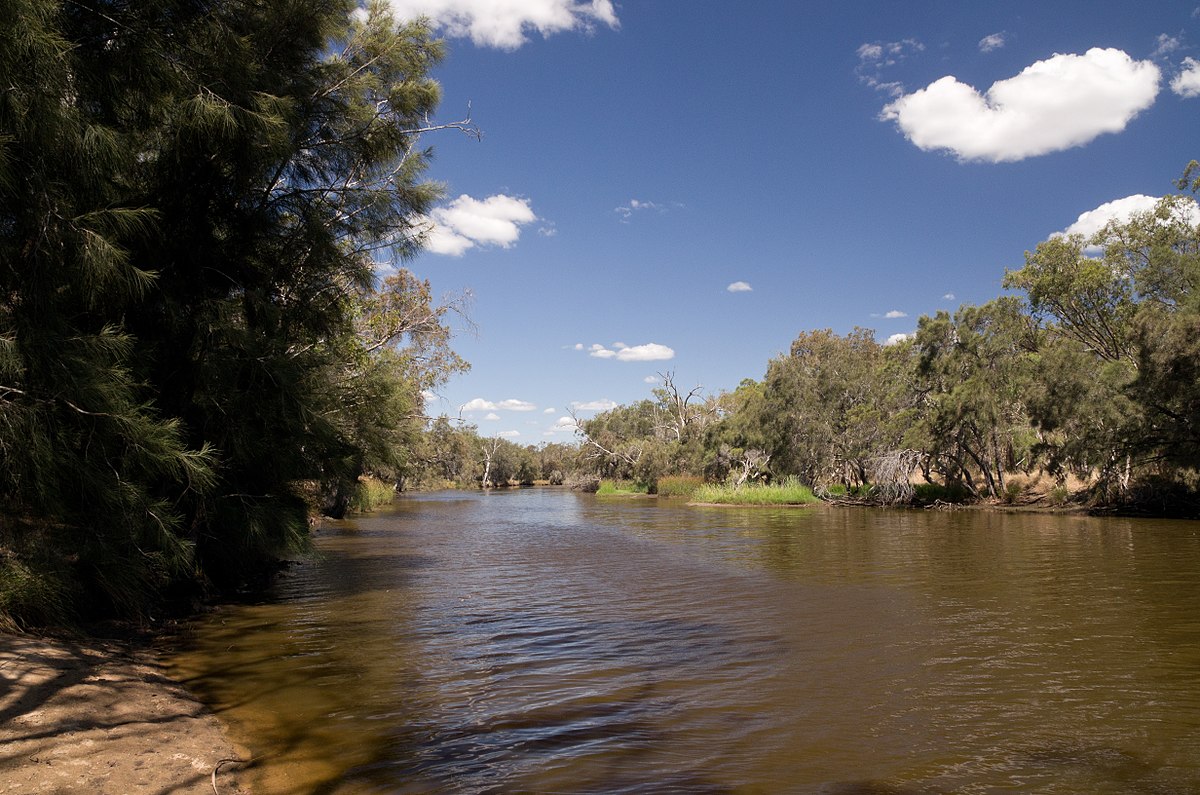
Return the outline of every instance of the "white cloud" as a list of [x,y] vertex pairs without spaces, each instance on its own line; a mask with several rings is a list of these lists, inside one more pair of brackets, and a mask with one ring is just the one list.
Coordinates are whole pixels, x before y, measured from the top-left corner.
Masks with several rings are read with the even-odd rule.
[[627,222],[635,212],[648,211],[655,211],[659,213],[664,213],[669,209],[667,205],[651,201],[645,201],[634,198],[627,204],[614,208],[614,212],[620,215],[622,220]]
[[535,31],[546,37],[556,33],[573,30],[592,31],[599,23],[615,30],[620,26],[611,0],[592,0],[588,2],[573,0],[466,0],[391,0],[391,4],[398,18],[406,21],[425,15],[440,32],[451,37],[469,38],[477,45],[509,50],[517,49],[527,41],[526,32]]
[[475,398],[459,407],[460,412],[481,411],[490,411],[495,410],[496,406],[494,403],[485,400],[481,398]]
[[1010,162],[1086,144],[1101,134],[1120,132],[1140,112],[1152,105],[1159,89],[1160,69],[1150,61],[1135,61],[1121,50],[1093,48],[1082,55],[1058,54],[1029,66],[1015,77],[995,82],[985,95],[948,75],[885,106],[880,119],[895,121],[903,134],[922,150],[950,150],[962,161]]
[[508,430],[506,431],[502,431],[496,434],[497,437],[504,438],[511,438],[520,437],[521,433],[516,430]]
[[1167,55],[1180,49],[1183,45],[1181,38],[1163,33],[1156,38],[1156,47],[1151,57],[1158,57]]
[[753,290],[750,284],[744,281],[736,281],[727,286],[726,290],[732,293],[741,292],[748,292]]
[[1182,66],[1182,71],[1173,78],[1170,84],[1171,90],[1182,98],[1194,98],[1200,95],[1200,62],[1190,57],[1185,57]]
[[[1104,203],[1096,208],[1080,214],[1076,221],[1061,232],[1057,232],[1050,236],[1078,234],[1088,240],[1111,221],[1126,222],[1135,214],[1153,211],[1161,199],[1141,194],[1137,194]],[[1200,224],[1200,208],[1195,201],[1188,199],[1180,210],[1182,219],[1193,225]],[[1085,251],[1093,256],[1103,249],[1098,246],[1089,246]]]
[[617,403],[609,399],[602,399],[584,402],[572,401],[571,406],[574,410],[590,411],[607,411],[617,407]]
[[561,416],[556,421],[552,427],[552,432],[561,432],[563,431],[574,432],[578,427],[574,419],[569,416]]
[[545,414],[552,414],[556,412],[556,409],[552,407],[543,410],[544,415]]
[[415,219],[417,224],[426,228],[426,249],[433,253],[459,257],[472,247],[493,245],[509,248],[519,239],[521,226],[537,220],[529,204],[529,200],[498,194],[479,200],[464,193],[449,204],[432,210],[429,216]]
[[903,333],[897,333],[889,336],[884,343],[885,346],[893,346],[911,338],[914,335]]
[[978,42],[978,47],[981,52],[986,53],[999,49],[1005,46],[1006,42],[1006,38],[1004,32],[987,35]]
[[1078,216],[1077,220],[1065,229],[1061,234],[1079,234],[1086,238],[1090,238],[1108,223],[1114,220],[1123,222],[1128,220],[1132,214],[1152,210],[1160,199],[1142,194],[1137,194],[1107,202]]
[[675,356],[675,351],[667,346],[653,342],[640,345],[630,346],[622,342],[615,342],[610,348],[596,342],[587,348],[589,356],[604,359],[616,359],[620,361],[656,361],[669,360]]
[[580,351],[584,349],[584,345],[581,343],[577,343],[573,346],[574,350]]
[[942,296],[942,300],[952,301],[956,298],[955,294],[951,293],[947,293]]
[[643,378],[643,382],[649,384],[659,383],[659,377],[655,375],[650,375]]
[[430,390],[426,389],[427,390],[422,390],[421,395],[424,401],[424,402],[428,403],[436,401],[440,398],[438,395]]
[[[536,406],[531,403],[515,399],[507,399],[497,403],[477,397],[459,407],[460,412],[486,411],[491,412],[502,410],[523,412],[535,410]],[[494,415],[489,415],[484,419],[500,419]]]
[[496,408],[502,410],[524,412],[536,410],[536,405],[525,401],[514,399],[507,399],[496,404]]
[[898,96],[904,92],[901,82],[884,80],[884,72],[907,58],[910,54],[923,51],[925,45],[914,39],[905,39],[900,41],[865,43],[857,49],[859,62],[854,71],[860,81],[874,89],[892,96]]
[[908,317],[907,313],[899,310],[889,310],[883,317],[891,319],[903,318]]
[[482,418],[485,420],[490,421],[496,421],[500,419],[500,415],[493,412],[490,412]]

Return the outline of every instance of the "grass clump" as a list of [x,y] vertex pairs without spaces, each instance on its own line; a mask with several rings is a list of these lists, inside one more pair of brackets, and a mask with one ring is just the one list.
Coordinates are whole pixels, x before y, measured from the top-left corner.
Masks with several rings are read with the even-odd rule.
[[665,476],[658,479],[657,484],[657,495],[667,497],[682,497],[689,498],[693,496],[696,491],[704,485],[702,477],[681,475],[679,476]]
[[602,480],[599,485],[598,489],[595,493],[599,495],[614,495],[649,494],[649,487],[645,484],[641,484],[628,480]]
[[814,495],[810,487],[803,484],[796,478],[792,477],[778,483],[768,484],[752,484],[739,487],[725,484],[713,484],[703,485],[692,494],[693,502],[739,505],[797,505],[817,503],[819,499]]
[[361,513],[370,512],[381,506],[391,504],[395,497],[395,488],[393,484],[370,477],[360,477],[349,507],[351,511]]

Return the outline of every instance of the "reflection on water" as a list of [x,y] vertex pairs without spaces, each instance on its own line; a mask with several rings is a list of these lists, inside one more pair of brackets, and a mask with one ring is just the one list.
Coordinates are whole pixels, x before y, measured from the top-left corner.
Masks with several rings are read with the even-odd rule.
[[256,791],[268,793],[850,793],[1200,793],[1200,527],[1197,523],[843,509],[702,509],[665,501],[605,499],[556,489],[486,494],[445,493],[402,498],[390,512],[326,528],[318,542],[322,557],[291,570],[269,603],[225,609],[197,628],[193,643],[175,661],[178,674],[214,705],[258,756]]

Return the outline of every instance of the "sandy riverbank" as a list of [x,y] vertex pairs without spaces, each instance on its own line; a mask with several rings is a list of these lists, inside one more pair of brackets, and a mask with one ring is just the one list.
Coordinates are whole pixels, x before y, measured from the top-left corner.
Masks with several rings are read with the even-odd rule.
[[[232,745],[218,719],[179,684],[166,675],[152,653],[114,642],[48,639],[0,634],[0,793],[118,795],[213,795],[213,771],[223,759],[248,757],[245,751]],[[234,764],[223,764],[215,779],[217,795],[245,795]]]

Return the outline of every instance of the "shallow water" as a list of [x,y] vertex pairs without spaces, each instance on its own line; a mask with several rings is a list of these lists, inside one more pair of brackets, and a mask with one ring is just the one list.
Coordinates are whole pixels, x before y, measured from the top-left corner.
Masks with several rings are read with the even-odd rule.
[[1200,523],[1019,515],[835,509],[698,509],[667,500],[606,498],[546,488],[483,494],[455,492],[403,497],[388,512],[324,528],[317,543],[322,558],[292,568],[267,603],[226,608],[205,621],[173,663],[177,674],[219,711],[260,760],[250,774],[258,793],[1087,793],[1200,793]]

